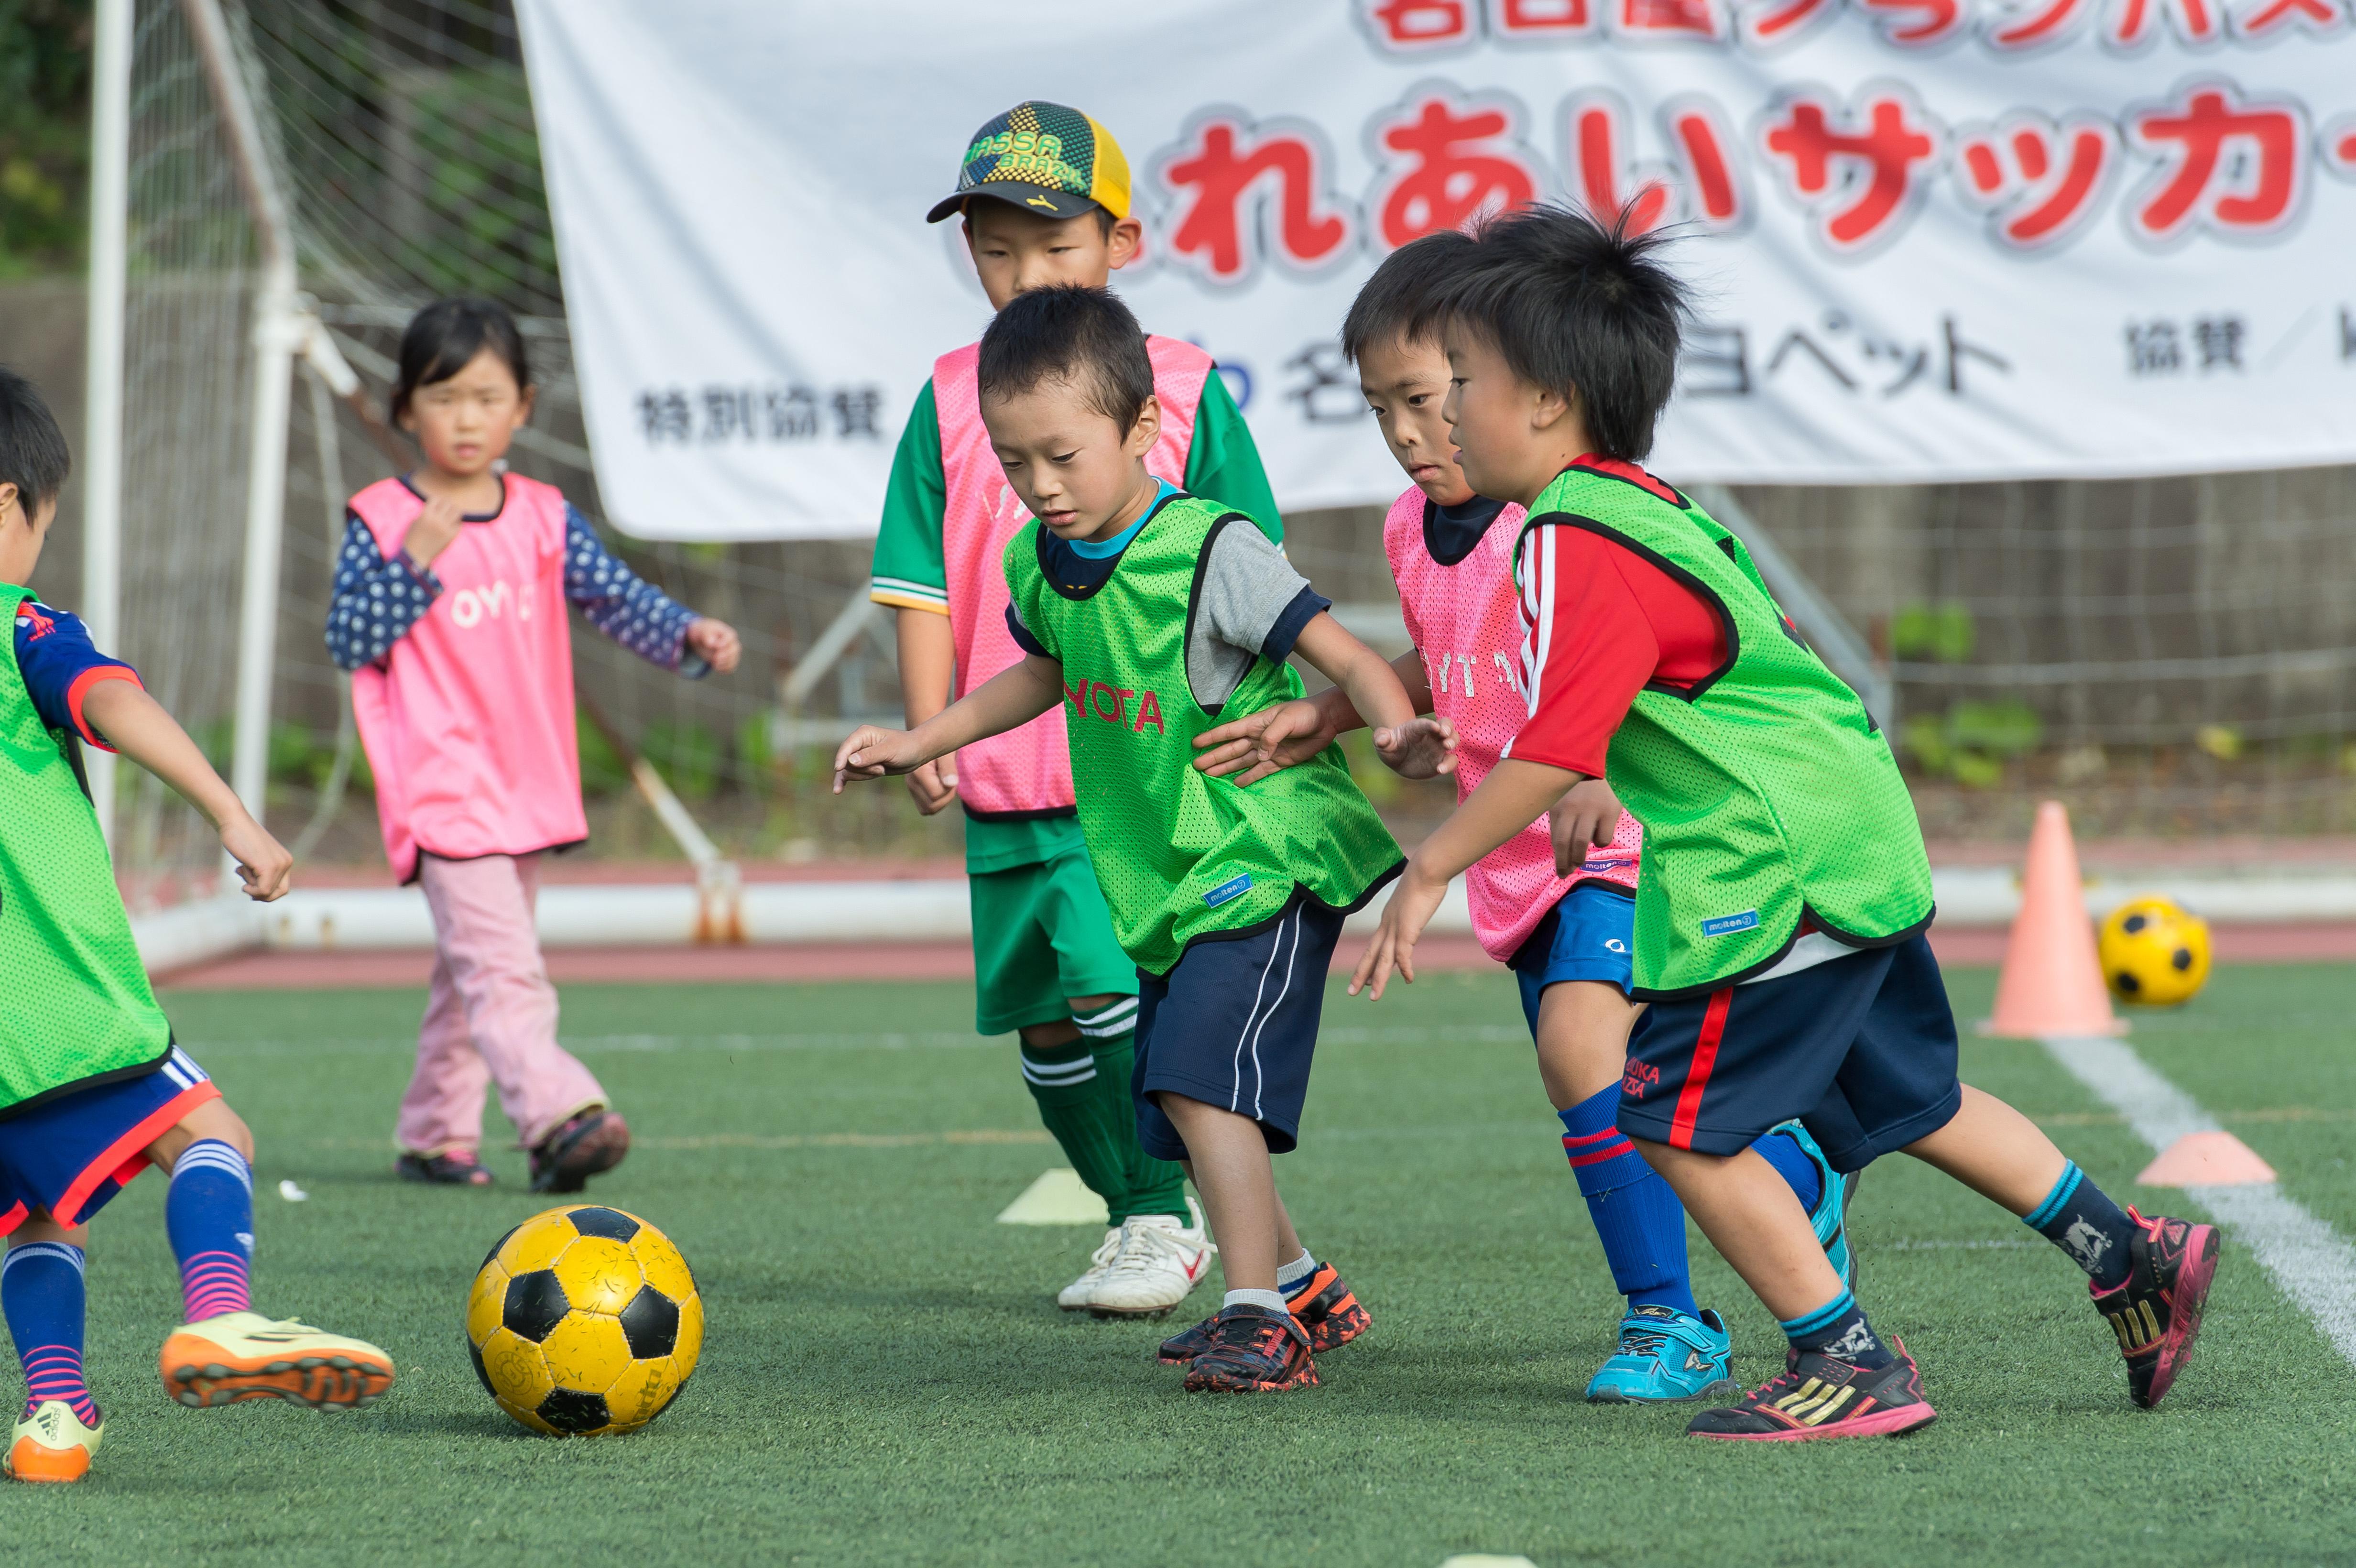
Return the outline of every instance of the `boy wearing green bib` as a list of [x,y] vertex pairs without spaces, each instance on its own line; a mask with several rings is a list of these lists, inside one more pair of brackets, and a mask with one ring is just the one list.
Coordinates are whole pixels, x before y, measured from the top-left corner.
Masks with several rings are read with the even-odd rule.
[[1217,1315],[1162,1347],[1191,1390],[1283,1391],[1317,1382],[1312,1352],[1354,1338],[1367,1317],[1337,1274],[1303,1248],[1278,1195],[1269,1156],[1295,1147],[1327,967],[1344,920],[1393,877],[1398,848],[1351,779],[1338,748],[1247,789],[1192,768],[1193,741],[1226,710],[1246,711],[1301,695],[1293,652],[1333,679],[1374,723],[1376,749],[1396,770],[1426,776],[1452,768],[1452,737],[1444,721],[1418,719],[1390,667],[1332,620],[1327,606],[1245,516],[1155,478],[1144,465],[1161,419],[1144,336],[1129,311],[1104,290],[1064,285],[1028,292],[1004,305],[981,341],[978,372],[981,411],[1009,482],[1032,517],[1004,550],[1008,627],[1025,657],[911,731],[862,727],[837,752],[838,783],[900,773],[1066,704],[1080,825],[1121,945],[1139,968],[1140,1003],[1133,1080],[1140,1141],[1149,1155],[1184,1161],[1205,1203],[1229,1289]]
[[137,951],[82,776],[81,745],[117,750],[171,784],[214,824],[252,898],[267,902],[286,891],[293,859],[250,815],[127,665],[99,653],[79,618],[40,603],[29,588],[70,462],[64,440],[36,388],[0,368],[0,598],[15,624],[0,653],[0,970],[9,977],[8,1006],[0,1015],[0,1307],[27,1378],[27,1398],[9,1439],[5,1467],[17,1480],[68,1484],[86,1477],[105,1428],[82,1370],[88,1220],[151,1163],[168,1173],[165,1226],[179,1265],[187,1320],[165,1340],[158,1365],[166,1395],[194,1407],[273,1396],[312,1405],[365,1405],[391,1387],[393,1363],[376,1347],[251,1311],[252,1136],[199,1066],[175,1044]]
[[1929,870],[1917,820],[1887,742],[1858,699],[1810,651],[1770,596],[1743,545],[1674,488],[1638,467],[1673,383],[1685,293],[1656,259],[1659,241],[1566,209],[1535,208],[1489,225],[1436,304],[1451,367],[1447,419],[1468,484],[1528,507],[1514,565],[1526,635],[1520,674],[1529,716],[1494,770],[1411,860],[1352,982],[1381,988],[1394,964],[1411,980],[1411,949],[1451,877],[1526,826],[1582,778],[1602,777],[1644,828],[1631,996],[1650,1004],[1631,1040],[1617,1121],[1730,1264],[1781,1320],[1790,1344],[1786,1370],[1733,1407],[1703,1412],[1688,1429],[1702,1437],[1780,1441],[1902,1433],[1934,1419],[1904,1346],[1879,1336],[1833,1268],[1790,1188],[1749,1144],[1780,1121],[1800,1119],[1843,1174],[1902,1149],[2019,1215],[2078,1263],[2126,1357],[2134,1403],[2158,1404],[2189,1357],[2218,1253],[2213,1227],[2121,1211],[2024,1115],[1956,1079],[1956,1029],[1926,931],[1933,915]]

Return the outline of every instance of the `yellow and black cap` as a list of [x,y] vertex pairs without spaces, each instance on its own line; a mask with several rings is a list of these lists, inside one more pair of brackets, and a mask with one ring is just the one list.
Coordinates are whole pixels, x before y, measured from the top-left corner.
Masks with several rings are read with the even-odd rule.
[[1096,206],[1119,219],[1130,215],[1130,180],[1125,155],[1108,131],[1087,115],[1064,105],[1032,100],[991,119],[974,133],[961,161],[956,193],[933,206],[926,221],[935,223],[964,210],[968,201],[978,197],[993,198],[1051,219],[1076,218]]

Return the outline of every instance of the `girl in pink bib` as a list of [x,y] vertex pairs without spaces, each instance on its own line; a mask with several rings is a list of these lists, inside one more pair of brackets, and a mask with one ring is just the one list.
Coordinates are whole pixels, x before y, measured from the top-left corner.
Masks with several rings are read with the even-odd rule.
[[627,1152],[628,1128],[590,1072],[557,1043],[558,1003],[535,937],[534,910],[541,854],[584,841],[567,605],[637,654],[691,677],[734,667],[741,649],[733,629],[679,606],[605,551],[590,525],[554,487],[503,470],[505,452],[530,414],[533,397],[521,337],[508,313],[486,301],[448,300],[423,310],[404,333],[391,412],[417,439],[426,461],[412,476],[377,482],[352,498],[326,633],[331,655],[352,675],[355,718],[375,781],[385,853],[399,878],[421,884],[434,920],[438,952],[415,1069],[398,1117],[399,1174],[412,1180],[480,1185],[492,1179],[478,1159],[485,1091],[493,1083],[530,1157],[534,1191],[573,1192]]
[[[1598,778],[1569,790],[1552,813],[1475,864],[1464,879],[1475,931],[1485,950],[1515,971],[1546,1090],[1563,1126],[1562,1145],[1625,1304],[1615,1352],[1587,1386],[1587,1398],[1602,1403],[1682,1401],[1733,1390],[1725,1324],[1693,1300],[1681,1203],[1615,1125],[1628,1037],[1642,1008],[1629,1000],[1634,891],[1641,871],[1643,829]],[[1510,566],[1524,511],[1472,494],[1457,464],[1441,411],[1451,367],[1429,326],[1430,299],[1474,242],[1449,230],[1395,251],[1361,293],[1343,330],[1343,345],[1394,454],[1413,482],[1388,511],[1384,541],[1414,650],[1395,664],[1413,702],[1449,720],[1455,730],[1460,803],[1496,767],[1530,713],[1518,663],[1526,632]],[[1337,689],[1234,721],[1200,736],[1198,767],[1250,778],[1312,755],[1361,720]],[[1752,1146],[1790,1179],[1804,1205],[1828,1218],[1837,1242],[1847,1192],[1803,1127],[1792,1122]]]

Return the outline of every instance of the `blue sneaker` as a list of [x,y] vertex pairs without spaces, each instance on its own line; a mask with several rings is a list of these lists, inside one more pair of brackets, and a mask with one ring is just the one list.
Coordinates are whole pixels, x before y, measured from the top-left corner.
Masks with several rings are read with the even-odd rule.
[[1632,1307],[1621,1321],[1619,1350],[1605,1362],[1585,1391],[1590,1403],[1662,1403],[1720,1397],[1740,1387],[1730,1375],[1730,1338],[1718,1314],[1706,1308],[1697,1317],[1664,1307],[1648,1305]]
[[1810,1215],[1812,1227],[1845,1288],[1855,1289],[1855,1257],[1846,1232],[1846,1213],[1861,1181],[1862,1172],[1838,1173],[1829,1165],[1822,1148],[1797,1119],[1780,1124],[1770,1131],[1792,1138],[1816,1168],[1820,1185],[1820,1199]]

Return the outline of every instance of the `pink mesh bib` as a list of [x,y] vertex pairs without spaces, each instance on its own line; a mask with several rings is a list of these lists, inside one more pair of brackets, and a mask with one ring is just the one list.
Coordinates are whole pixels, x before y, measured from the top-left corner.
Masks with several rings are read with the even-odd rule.
[[[353,673],[354,716],[374,775],[385,853],[403,882],[413,878],[420,849],[452,859],[520,853],[583,841],[587,835],[580,786],[570,639],[563,577],[567,525],[563,497],[554,487],[509,473],[500,514],[489,522],[468,523],[430,568],[444,591],[378,665]],[[424,504],[401,481],[390,478],[365,488],[349,503],[387,557],[399,549]]]
[[[957,665],[954,697],[959,697],[1021,660],[1023,653],[1005,625],[1009,596],[1002,571],[1003,549],[1030,516],[1008,485],[981,421],[977,395],[978,345],[969,345],[937,360],[933,380],[946,490],[943,533],[948,596]],[[982,818],[1068,813],[1076,804],[1061,704],[1023,727],[960,749],[956,761],[960,798],[969,814]],[[1149,472],[1183,488],[1202,389],[1214,363],[1205,352],[1183,341],[1148,336],[1161,415],[1161,434],[1146,459]]]
[[[1524,631],[1509,571],[1513,547],[1524,521],[1524,508],[1509,504],[1470,554],[1453,566],[1440,564],[1429,553],[1424,528],[1426,496],[1412,486],[1392,507],[1385,523],[1385,546],[1401,599],[1404,620],[1429,674],[1436,712],[1452,721],[1460,735],[1456,780],[1460,803],[1477,788],[1528,716],[1517,663]],[[1643,829],[1623,811],[1612,847],[1593,851],[1573,877],[1556,877],[1547,821],[1543,817],[1473,866],[1465,877],[1475,933],[1487,953],[1501,961],[1509,960],[1555,903],[1580,880],[1599,880],[1634,889]]]

